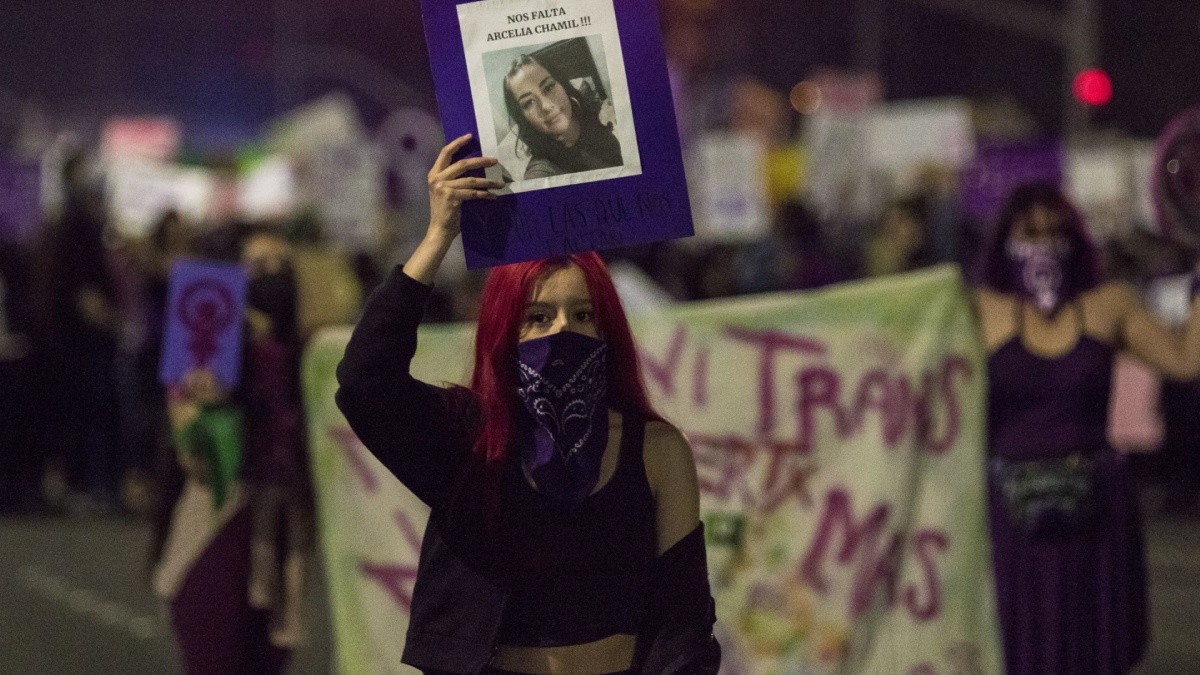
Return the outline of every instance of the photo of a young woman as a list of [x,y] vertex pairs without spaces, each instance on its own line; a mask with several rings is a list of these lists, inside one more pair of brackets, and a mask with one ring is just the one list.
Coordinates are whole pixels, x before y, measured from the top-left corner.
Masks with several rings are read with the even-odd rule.
[[619,166],[623,164],[621,146],[614,132],[612,104],[609,99],[600,100],[593,92],[583,93],[568,79],[555,72],[552,62],[542,63],[529,54],[521,54],[511,65],[504,78],[504,101],[509,120],[516,130],[518,154],[525,153],[529,160],[522,177],[527,180]]

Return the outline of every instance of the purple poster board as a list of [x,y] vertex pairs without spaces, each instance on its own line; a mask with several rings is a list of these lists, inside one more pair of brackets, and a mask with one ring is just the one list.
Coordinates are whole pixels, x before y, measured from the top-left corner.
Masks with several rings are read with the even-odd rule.
[[[575,252],[618,248],[693,235],[693,226],[669,80],[655,0],[421,0],[425,29],[445,137],[449,140],[470,132],[475,135],[463,156],[493,155],[502,161],[486,175],[508,183],[497,201],[468,201],[463,208],[463,241],[468,267],[478,268]],[[569,106],[554,107],[558,100],[569,101]],[[522,102],[506,101],[506,92]]]
[[233,389],[239,384],[241,360],[241,340],[247,281],[243,269],[237,264],[184,260],[173,264],[170,277],[163,350],[160,366],[160,381],[170,384],[178,383],[188,371],[201,368],[210,368],[224,388]]
[[978,145],[974,161],[964,172],[961,179],[964,207],[968,215],[979,220],[988,221],[995,217],[1013,189],[1024,183],[1035,181],[1047,181],[1061,185],[1063,170],[1063,152],[1060,142],[1056,140],[1041,141],[1015,143],[1011,142],[981,141]]
[[0,241],[12,241],[23,243],[31,239],[37,230],[41,219],[41,165],[35,161],[22,161],[5,158],[0,158]]

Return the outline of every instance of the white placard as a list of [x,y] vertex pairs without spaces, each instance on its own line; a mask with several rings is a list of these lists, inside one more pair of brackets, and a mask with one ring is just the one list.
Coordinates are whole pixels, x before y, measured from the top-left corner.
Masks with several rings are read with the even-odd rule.
[[922,164],[932,164],[956,168],[965,167],[975,156],[974,132],[969,101],[957,98],[936,99],[896,102],[877,107],[870,113],[867,128],[871,166],[891,170],[901,170]]
[[697,220],[697,235],[712,239],[729,239],[740,240],[761,238],[767,234],[770,218],[766,180],[766,149],[763,141],[758,135],[718,133],[701,136],[695,142],[691,163],[696,189],[692,191]]
[[[511,181],[505,191],[522,192],[641,174],[642,169],[613,0],[487,0],[457,5],[482,154],[498,158],[501,164],[488,170],[490,179]],[[536,63],[519,65],[530,57]]]
[[312,196],[325,230],[336,243],[347,250],[373,250],[378,243],[378,230],[383,212],[383,179],[377,148],[370,142],[321,147],[312,157],[311,184],[306,186]]
[[166,212],[176,208],[178,168],[173,165],[137,159],[124,159],[110,162],[106,169],[106,181],[108,192],[108,206],[113,218],[117,231],[126,236],[138,238],[146,236],[157,220]]
[[1083,207],[1121,202],[1130,196],[1130,186],[1129,179],[1131,166],[1129,156],[1120,146],[1088,149],[1069,148],[1067,153],[1066,166],[1067,192],[1076,203]]
[[286,157],[275,155],[265,159],[249,170],[240,180],[238,198],[238,212],[251,220],[283,217],[292,212],[295,206],[296,196],[296,187],[292,164]]

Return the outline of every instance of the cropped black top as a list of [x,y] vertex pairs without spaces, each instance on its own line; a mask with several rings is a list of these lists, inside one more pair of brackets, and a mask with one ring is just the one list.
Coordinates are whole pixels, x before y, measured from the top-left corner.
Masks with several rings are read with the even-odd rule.
[[534,489],[519,467],[519,462],[512,462],[504,483],[505,563],[511,580],[510,593],[498,634],[498,643],[516,646],[549,647],[587,643],[616,634],[636,635],[642,627],[656,553],[655,509],[642,458],[645,422],[632,415],[625,415],[617,468],[607,483],[577,506],[564,510],[551,504]]

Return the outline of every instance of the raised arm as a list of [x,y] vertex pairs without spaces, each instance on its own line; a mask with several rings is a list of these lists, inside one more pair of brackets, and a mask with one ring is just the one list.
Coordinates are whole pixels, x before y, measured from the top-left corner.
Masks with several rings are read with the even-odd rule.
[[470,138],[464,135],[444,148],[429,175],[431,220],[425,239],[402,269],[397,268],[369,298],[337,370],[339,388],[335,400],[356,435],[371,452],[416,495],[431,506],[439,501],[470,445],[472,413],[468,402],[448,390],[416,380],[409,371],[417,346],[417,332],[438,266],[459,232],[459,211],[463,200],[483,197],[494,184],[484,179],[461,176],[466,171],[487,166],[495,160],[475,158],[450,163],[451,156]]
[[1200,314],[1197,310],[1200,295],[1192,299],[1186,323],[1178,329],[1171,328],[1156,317],[1147,309],[1132,287],[1123,284],[1115,287],[1113,300],[1121,309],[1120,338],[1128,351],[1168,378],[1179,380],[1191,380],[1200,377]]

